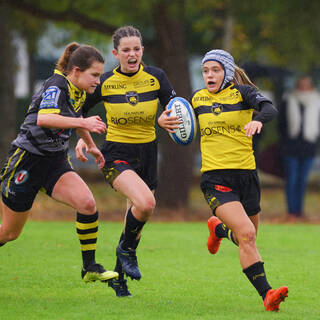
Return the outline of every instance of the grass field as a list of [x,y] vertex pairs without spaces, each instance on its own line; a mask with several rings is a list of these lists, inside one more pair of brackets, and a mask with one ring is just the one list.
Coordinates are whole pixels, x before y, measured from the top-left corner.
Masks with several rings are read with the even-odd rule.
[[[208,233],[206,223],[150,223],[146,225],[138,252],[142,278],[140,282],[128,280],[129,287],[134,297],[121,299],[114,296],[114,292],[103,283],[84,284],[80,278],[80,254],[74,224],[70,222],[45,222],[29,221],[19,239],[0,248],[0,320],[39,319],[90,320],[137,319],[200,320],[204,319],[229,320],[259,319],[320,320],[319,293],[320,275],[319,271],[320,257],[319,225],[276,225],[262,224],[259,231],[258,246],[265,262],[265,267],[270,284],[274,287],[285,285],[289,286],[289,296],[278,313],[265,312],[261,300],[242,272],[238,260],[236,247],[227,240],[223,240],[220,250],[215,256],[209,254],[205,245]],[[114,252],[122,226],[120,223],[101,222],[98,245],[97,260],[111,269],[114,265]]]

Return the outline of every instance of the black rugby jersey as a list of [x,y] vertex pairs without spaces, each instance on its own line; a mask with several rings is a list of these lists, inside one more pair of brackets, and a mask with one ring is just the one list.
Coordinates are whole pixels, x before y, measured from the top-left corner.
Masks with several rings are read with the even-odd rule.
[[37,125],[37,120],[38,114],[59,114],[63,116],[74,117],[80,117],[82,113],[81,109],[86,98],[86,92],[77,88],[59,71],[55,70],[53,75],[45,81],[42,87],[33,97],[24,121],[20,128],[17,138],[11,143],[16,146],[38,155],[47,155],[56,152],[62,152],[67,150],[69,145],[69,139],[72,133],[72,129],[65,129],[45,128]]
[[[244,126],[252,120],[254,110],[260,111],[261,106],[264,102],[271,103],[271,101],[259,93],[254,87],[246,85],[233,85],[233,84],[216,93],[211,93],[205,88],[194,93],[191,99],[191,102],[199,121],[201,141],[200,145],[202,157],[202,165],[201,172],[220,169],[247,169],[252,170],[256,168],[252,145],[252,137],[247,137],[245,134]],[[275,108],[272,117],[276,115],[277,112]]]
[[175,93],[164,71],[156,67],[140,65],[138,72],[132,75],[127,75],[119,72],[118,68],[103,74],[101,78],[100,84],[96,89],[93,95],[89,95],[83,109],[84,115],[96,104],[103,100],[106,111],[107,129],[106,140],[111,141],[125,143],[145,143],[153,141],[156,137],[155,128],[155,122],[159,99],[161,106],[166,106],[170,99],[174,97]]

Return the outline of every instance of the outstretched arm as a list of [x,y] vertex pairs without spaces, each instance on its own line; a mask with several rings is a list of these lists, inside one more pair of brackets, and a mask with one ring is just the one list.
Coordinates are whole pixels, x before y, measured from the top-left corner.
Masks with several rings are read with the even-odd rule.
[[73,129],[79,128],[87,130],[91,132],[99,133],[100,134],[106,132],[106,126],[99,116],[93,116],[86,118],[81,118],[83,117],[78,118],[72,117],[62,116],[58,114],[38,114],[37,123],[38,126],[49,128]]

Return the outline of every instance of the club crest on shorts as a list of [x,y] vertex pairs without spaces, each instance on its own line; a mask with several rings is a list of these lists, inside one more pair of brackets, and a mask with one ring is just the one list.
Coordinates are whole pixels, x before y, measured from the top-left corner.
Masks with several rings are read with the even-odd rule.
[[137,105],[139,101],[139,97],[137,92],[135,91],[128,91],[130,92],[126,92],[125,97],[126,95],[126,100],[129,104],[133,106]]
[[223,106],[222,105],[218,103],[214,103],[212,107],[212,112],[214,115],[218,115],[222,112],[223,108]]
[[15,184],[22,184],[26,182],[28,180],[29,174],[26,170],[22,170],[18,172],[17,172],[14,177]]

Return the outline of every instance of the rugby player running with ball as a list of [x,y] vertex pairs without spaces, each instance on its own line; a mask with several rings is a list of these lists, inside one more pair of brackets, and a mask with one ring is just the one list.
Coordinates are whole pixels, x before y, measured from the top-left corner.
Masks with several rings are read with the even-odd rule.
[[199,90],[192,95],[191,102],[199,122],[201,137],[202,172],[201,183],[201,188],[205,198],[213,212],[213,216],[208,221],[210,235],[207,243],[208,249],[212,254],[217,254],[222,238],[227,238],[238,246],[240,263],[244,273],[262,298],[266,311],[278,311],[280,303],[288,296],[288,288],[284,286],[277,289],[272,289],[267,280],[263,262],[256,245],[256,237],[259,223],[260,203],[260,186],[252,145],[252,138],[254,134],[259,134],[264,123],[269,121],[277,115],[277,111],[270,100],[261,95],[241,68],[237,67],[232,56],[224,50],[213,50],[206,53],[202,61],[202,72],[206,88]]
[[[109,286],[114,289],[117,297],[130,297],[131,293],[128,289],[125,275],[133,279],[140,280],[141,276],[137,260],[136,252],[144,225],[153,213],[156,204],[154,193],[157,186],[157,144],[155,128],[158,100],[162,106],[166,106],[175,93],[164,71],[156,67],[142,65],[143,48],[141,32],[132,26],[125,26],[116,30],[113,36],[113,54],[119,61],[119,66],[113,70],[102,75],[100,84],[92,95],[88,97],[83,110],[86,112],[102,100],[106,109],[107,131],[106,140],[101,147],[101,151],[105,159],[105,165],[102,170],[106,180],[112,187],[127,198],[127,209],[124,226],[116,252],[117,257],[115,271],[119,273],[119,280],[114,279],[109,281]],[[177,117],[168,116],[169,110],[165,110],[158,119],[158,124],[171,133],[180,122]],[[80,138],[76,147],[77,158],[82,161],[87,161],[83,150],[87,148],[85,142]]]

